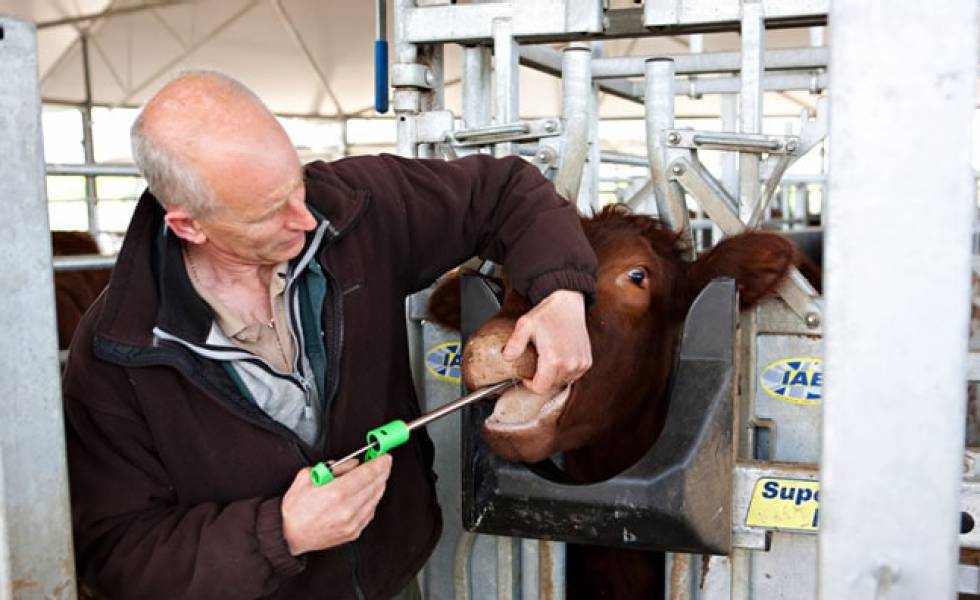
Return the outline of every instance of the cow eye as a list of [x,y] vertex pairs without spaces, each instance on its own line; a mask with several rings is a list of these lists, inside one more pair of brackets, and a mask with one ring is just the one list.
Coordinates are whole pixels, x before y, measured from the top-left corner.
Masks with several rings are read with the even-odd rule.
[[647,275],[645,270],[641,268],[635,268],[630,270],[627,274],[628,279],[634,284],[638,286],[642,286],[645,280]]

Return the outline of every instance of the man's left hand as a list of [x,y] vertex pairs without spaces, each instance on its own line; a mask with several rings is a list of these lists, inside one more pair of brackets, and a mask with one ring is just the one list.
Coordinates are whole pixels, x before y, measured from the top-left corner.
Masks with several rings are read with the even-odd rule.
[[513,362],[522,354],[529,342],[534,343],[538,356],[534,380],[523,382],[531,391],[540,394],[547,394],[574,382],[588,370],[592,363],[591,345],[585,323],[585,310],[583,293],[558,289],[544,299],[530,311],[517,320],[514,330],[503,350],[503,359]]

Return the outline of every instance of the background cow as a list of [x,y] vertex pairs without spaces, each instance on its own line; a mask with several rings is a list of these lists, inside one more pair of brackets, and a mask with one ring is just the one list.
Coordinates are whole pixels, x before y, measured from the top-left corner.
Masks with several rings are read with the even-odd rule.
[[[593,352],[593,366],[579,381],[553,394],[538,396],[520,387],[502,395],[484,426],[482,435],[493,450],[504,459],[534,463],[563,451],[566,475],[574,482],[585,483],[605,480],[625,470],[645,454],[662,430],[666,418],[668,382],[683,320],[694,298],[715,277],[730,277],[736,280],[742,310],[750,308],[771,294],[786,277],[791,267],[805,261],[791,242],[776,233],[750,232],[725,239],[693,262],[686,261],[682,238],[654,217],[631,214],[621,206],[611,206],[581,224],[599,259],[597,297],[586,318]],[[569,598],[650,598],[663,597],[663,554],[625,549],[569,547]],[[500,311],[470,337],[463,358],[464,381],[471,389],[515,375],[527,378],[533,373],[533,358],[526,356],[512,364],[502,360],[501,348],[520,317],[531,308],[525,299],[508,287]],[[430,319],[448,327],[459,328],[459,282],[451,277],[432,293],[429,308]]]
[[[83,314],[107,285],[111,274],[109,269],[85,270],[55,272],[54,278],[59,345],[59,349],[64,350],[68,348],[72,336]],[[86,255],[96,255],[101,252],[95,239],[89,232],[76,231],[52,231],[52,247],[54,256]]]

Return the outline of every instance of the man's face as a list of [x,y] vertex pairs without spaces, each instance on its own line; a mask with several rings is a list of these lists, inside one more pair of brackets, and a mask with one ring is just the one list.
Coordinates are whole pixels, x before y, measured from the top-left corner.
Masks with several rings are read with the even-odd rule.
[[205,216],[195,219],[200,230],[206,235],[210,250],[225,259],[239,263],[273,265],[297,257],[305,243],[305,233],[315,228],[315,219],[305,206],[305,191],[299,159],[284,133],[266,140],[263,145],[227,148],[217,147],[214,154],[200,166],[215,196],[217,206]]

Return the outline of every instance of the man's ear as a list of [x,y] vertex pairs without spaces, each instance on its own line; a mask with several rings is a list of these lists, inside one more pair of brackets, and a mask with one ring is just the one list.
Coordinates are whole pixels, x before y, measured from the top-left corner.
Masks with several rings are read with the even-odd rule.
[[736,281],[740,296],[740,305],[742,309],[750,308],[764,298],[774,293],[779,284],[787,277],[791,268],[797,261],[795,245],[784,237],[774,233],[762,232],[750,232],[726,238],[699,258],[690,266],[687,278],[688,293],[692,300],[712,279],[719,277],[733,277]]
[[185,209],[181,207],[170,207],[164,216],[164,220],[170,229],[180,238],[194,244],[199,244],[205,242],[207,237],[200,227],[197,220],[189,215]]

